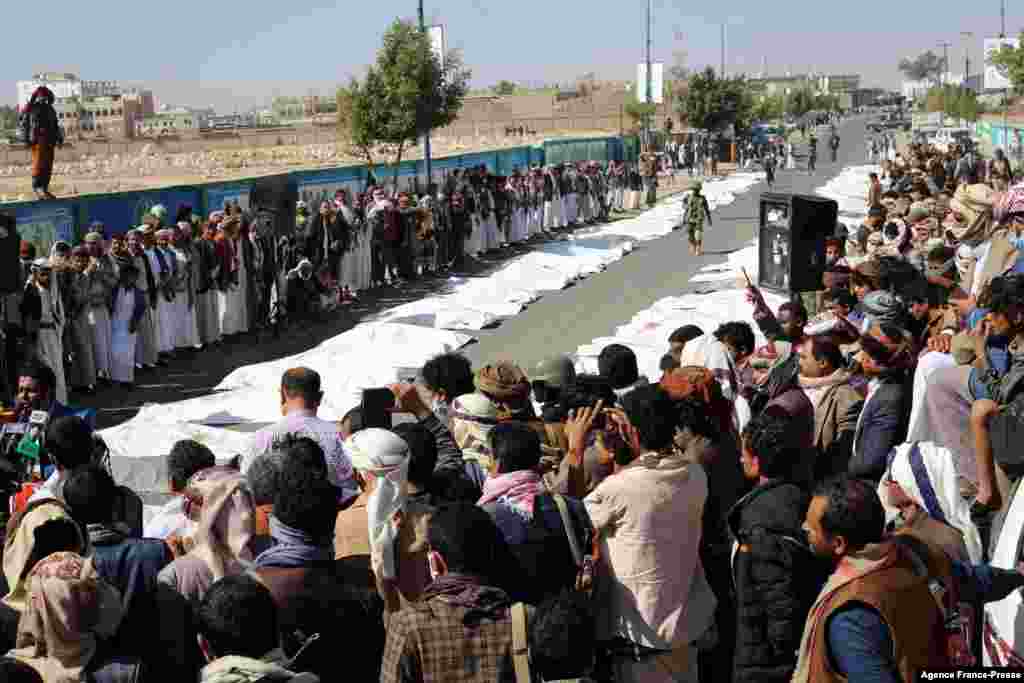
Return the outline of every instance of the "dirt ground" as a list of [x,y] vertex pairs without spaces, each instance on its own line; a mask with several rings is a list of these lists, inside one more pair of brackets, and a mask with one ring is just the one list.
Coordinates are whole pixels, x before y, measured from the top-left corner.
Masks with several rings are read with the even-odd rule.
[[[361,160],[338,151],[334,143],[314,145],[300,145],[230,149],[213,149],[196,153],[169,154],[156,152],[132,157],[91,157],[73,162],[56,164],[50,190],[60,199],[86,194],[134,191],[210,182],[220,182],[304,170],[313,170],[363,164]],[[495,141],[482,139],[475,145],[440,140],[434,143],[432,153],[434,158],[537,144],[541,144],[544,139],[597,137],[609,135],[609,131],[574,131],[566,133]],[[33,200],[28,166],[0,167],[0,203]],[[402,159],[413,160],[422,158],[422,148],[415,147],[405,153]]]

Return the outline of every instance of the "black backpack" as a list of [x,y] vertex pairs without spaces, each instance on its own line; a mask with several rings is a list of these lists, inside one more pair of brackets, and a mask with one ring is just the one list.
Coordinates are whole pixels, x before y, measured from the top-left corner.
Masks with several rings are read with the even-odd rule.
[[30,136],[31,128],[31,114],[27,107],[25,110],[18,113],[15,132],[15,142],[26,145],[31,144]]

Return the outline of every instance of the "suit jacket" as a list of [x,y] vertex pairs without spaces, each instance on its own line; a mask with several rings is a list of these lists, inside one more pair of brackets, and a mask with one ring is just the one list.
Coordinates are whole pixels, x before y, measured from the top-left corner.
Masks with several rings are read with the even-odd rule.
[[850,460],[848,471],[852,476],[879,481],[884,473],[888,455],[892,448],[905,440],[908,427],[911,394],[903,377],[880,378],[878,388],[866,400],[855,431],[853,455]]
[[860,393],[848,383],[841,383],[828,388],[815,409],[815,444],[817,451],[817,459],[814,470],[815,481],[820,481],[830,476],[846,471],[852,454],[853,441],[859,415],[863,407],[864,400]]

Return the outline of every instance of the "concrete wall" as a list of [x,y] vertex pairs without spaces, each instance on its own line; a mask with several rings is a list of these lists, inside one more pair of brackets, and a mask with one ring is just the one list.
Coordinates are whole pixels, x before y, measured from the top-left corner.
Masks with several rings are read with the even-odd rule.
[[[483,144],[505,135],[506,127],[522,127],[543,134],[579,131],[603,131],[613,134],[631,130],[632,120],[623,112],[628,92],[599,90],[592,95],[556,103],[553,95],[527,95],[493,99],[476,99],[467,101],[457,121],[450,126],[434,131],[434,137],[461,141],[467,144]],[[281,145],[327,144],[335,142],[335,130],[331,125],[305,128],[262,130],[239,130],[236,134],[211,137],[195,137],[117,140],[107,142],[73,141],[73,146],[57,150],[57,162],[75,161],[84,156],[137,156],[148,145],[154,153],[173,154],[191,153],[214,149],[230,150]],[[24,148],[0,146],[0,165],[29,165],[30,152]],[[666,105],[659,105],[655,117],[656,126],[660,129],[668,112]]]

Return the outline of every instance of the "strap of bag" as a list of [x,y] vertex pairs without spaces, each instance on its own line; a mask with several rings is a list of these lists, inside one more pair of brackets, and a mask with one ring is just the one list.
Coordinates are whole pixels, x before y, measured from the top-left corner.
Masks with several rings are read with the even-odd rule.
[[584,563],[584,556],[575,533],[575,528],[569,513],[567,504],[563,496],[556,493],[553,497],[560,514],[565,532],[568,540],[573,557],[577,567],[582,567]]
[[526,607],[524,603],[518,602],[511,606],[513,645],[513,662],[516,679],[516,683],[530,683],[531,677],[529,661],[528,630],[528,623]]

